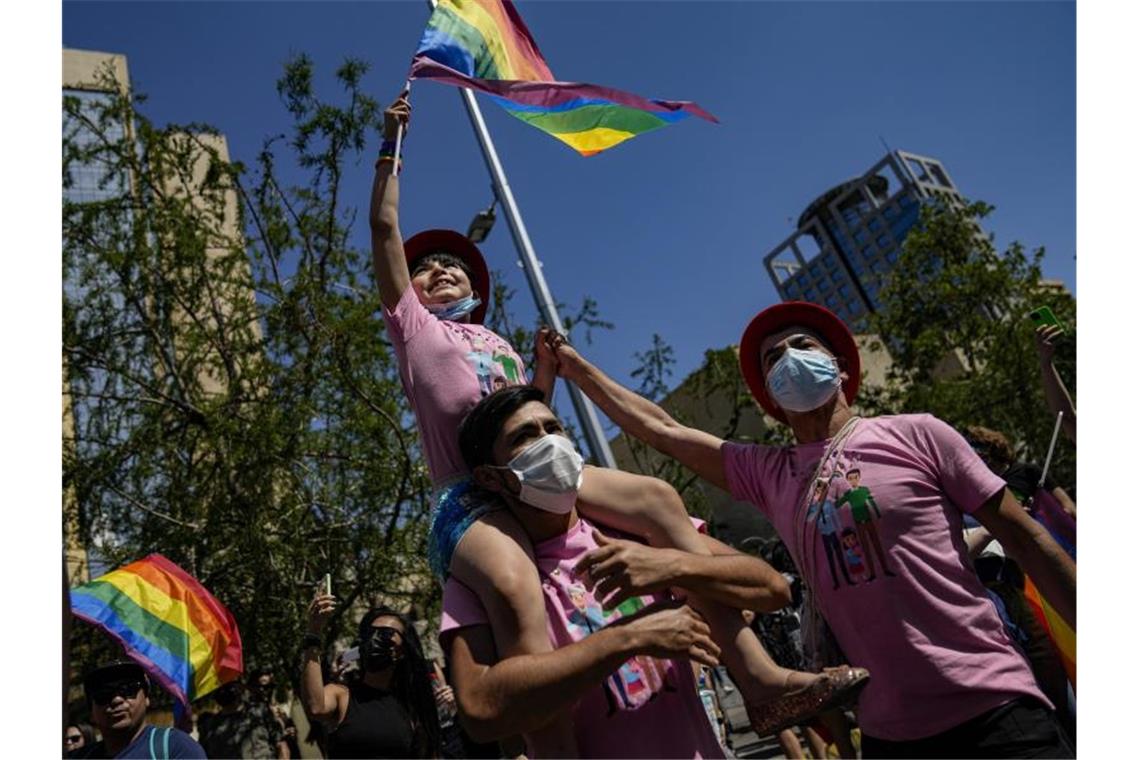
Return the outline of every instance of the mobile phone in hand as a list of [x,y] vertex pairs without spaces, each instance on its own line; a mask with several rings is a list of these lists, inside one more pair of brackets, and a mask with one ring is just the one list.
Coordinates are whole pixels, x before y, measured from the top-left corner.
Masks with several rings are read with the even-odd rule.
[[1036,327],[1047,326],[1055,326],[1060,327],[1064,332],[1064,328],[1049,307],[1043,306],[1035,309],[1029,313],[1029,319],[1033,322]]
[[326,573],[324,577],[324,588],[325,594],[331,596],[331,574]]

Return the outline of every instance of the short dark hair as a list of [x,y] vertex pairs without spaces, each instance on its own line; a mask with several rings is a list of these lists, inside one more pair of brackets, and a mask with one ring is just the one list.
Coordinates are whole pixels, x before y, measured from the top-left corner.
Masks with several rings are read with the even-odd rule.
[[473,272],[466,262],[456,255],[446,251],[441,250],[428,253],[416,258],[411,264],[409,268],[410,274],[414,276],[420,269],[432,263],[437,263],[443,266],[455,266],[461,269],[467,275],[468,279],[473,281]]
[[460,425],[458,434],[461,453],[468,468],[473,469],[480,465],[492,463],[492,451],[494,443],[506,419],[525,404],[534,401],[545,401],[545,395],[541,390],[531,385],[512,385],[495,391],[484,398],[472,409],[466,415]]
[[861,471],[858,467],[854,467],[847,470],[845,474],[845,477],[852,474],[856,474],[861,475]]

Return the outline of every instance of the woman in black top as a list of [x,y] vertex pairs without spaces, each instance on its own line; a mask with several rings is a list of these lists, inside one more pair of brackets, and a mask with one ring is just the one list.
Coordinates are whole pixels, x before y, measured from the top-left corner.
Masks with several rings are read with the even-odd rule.
[[430,664],[425,660],[415,628],[405,616],[387,607],[372,608],[360,621],[358,632],[361,669],[350,677],[347,684],[324,684],[320,662],[321,630],[335,606],[335,598],[319,592],[310,606],[309,632],[304,639],[304,662],[301,683],[301,697],[308,715],[325,723],[329,730],[327,755],[331,758],[441,758],[441,735],[436,704],[429,676]]

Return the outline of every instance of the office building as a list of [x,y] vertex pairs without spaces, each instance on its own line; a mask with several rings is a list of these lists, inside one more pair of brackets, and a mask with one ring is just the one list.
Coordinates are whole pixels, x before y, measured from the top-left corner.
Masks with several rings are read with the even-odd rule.
[[764,257],[765,266],[782,300],[810,301],[833,310],[857,332],[866,331],[866,317],[880,308],[879,291],[898,257],[904,240],[918,219],[921,205],[939,200],[957,205],[964,202],[945,167],[937,160],[894,149],[861,176],[835,186],[811,202],[798,219],[796,231]]

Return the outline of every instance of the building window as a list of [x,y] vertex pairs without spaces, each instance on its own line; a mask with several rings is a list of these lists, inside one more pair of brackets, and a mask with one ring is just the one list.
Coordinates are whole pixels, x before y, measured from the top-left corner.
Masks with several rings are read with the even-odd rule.
[[883,224],[881,218],[876,216],[872,218],[869,222],[867,226],[870,231],[875,232],[882,228]]
[[876,244],[882,249],[886,249],[891,247],[892,242],[890,236],[884,233],[878,236],[876,240]]

